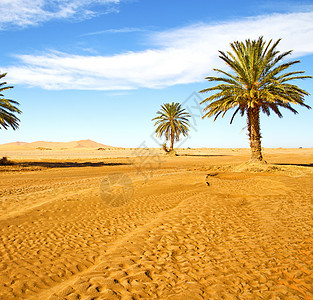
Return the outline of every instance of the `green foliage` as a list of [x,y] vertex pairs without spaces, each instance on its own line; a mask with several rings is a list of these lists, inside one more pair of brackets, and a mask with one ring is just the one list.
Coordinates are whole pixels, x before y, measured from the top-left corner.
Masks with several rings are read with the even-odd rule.
[[[6,86],[7,82],[3,82],[1,83],[0,84],[0,130],[2,126],[2,128],[7,129],[10,127],[14,130],[18,128],[20,120],[15,116],[15,114],[19,114],[22,112],[16,107],[20,104],[18,102],[4,98],[3,91],[13,88],[13,86]],[[0,74],[0,79],[4,78],[6,75],[6,73],[2,74]]]
[[213,94],[201,102],[204,103],[209,103],[204,110],[206,113],[203,117],[210,117],[215,116],[215,120],[220,115],[224,116],[227,111],[231,109],[236,109],[232,117],[230,123],[238,112],[243,116],[249,108],[258,108],[269,117],[271,110],[281,118],[282,116],[279,107],[285,108],[296,114],[297,112],[290,104],[298,104],[310,108],[309,106],[304,103],[304,96],[309,95],[306,91],[291,83],[292,80],[311,78],[311,76],[305,76],[303,71],[297,71],[285,72],[288,68],[300,62],[299,60],[285,62],[281,63],[284,58],[293,52],[291,51],[280,53],[276,48],[280,41],[280,39],[273,43],[271,39],[267,44],[261,36],[258,40],[251,40],[249,39],[244,42],[235,42],[230,44],[233,52],[226,52],[219,51],[220,57],[232,71],[231,73],[218,69],[213,69],[224,77],[216,77],[210,76],[205,78],[212,82],[217,83],[215,86],[205,89],[199,92],[213,92]]
[[188,134],[190,124],[188,118],[190,118],[189,114],[186,110],[181,107],[181,104],[172,102],[173,103],[168,103],[161,105],[161,110],[157,112],[158,116],[152,119],[156,121],[154,125],[158,127],[155,130],[157,137],[165,136],[166,140],[171,140],[171,145],[169,151],[173,150],[173,146],[174,140],[179,141],[180,135],[187,136]]
[[205,89],[199,92],[212,92],[211,96],[203,100],[201,103],[208,103],[204,110],[205,114],[204,117],[210,117],[215,116],[214,121],[221,115],[223,117],[227,111],[233,109],[235,110],[229,123],[231,123],[238,112],[242,116],[247,115],[247,125],[250,142],[250,146],[252,151],[251,161],[263,161],[261,146],[260,121],[259,113],[262,112],[269,116],[272,111],[281,118],[280,108],[285,108],[296,114],[297,112],[290,104],[297,104],[310,109],[310,107],[304,103],[304,98],[308,93],[293,83],[294,80],[312,78],[311,76],[305,76],[303,71],[285,71],[290,67],[300,62],[299,60],[282,62],[292,51],[280,53],[276,48],[280,41],[280,39],[273,43],[271,39],[267,44],[261,36],[258,40],[251,40],[249,39],[244,42],[237,42],[231,43],[232,52],[226,52],[219,51],[220,57],[230,69],[232,73],[217,69],[213,69],[221,75],[221,77],[215,77],[211,76],[207,77],[208,81],[217,84],[212,87]]

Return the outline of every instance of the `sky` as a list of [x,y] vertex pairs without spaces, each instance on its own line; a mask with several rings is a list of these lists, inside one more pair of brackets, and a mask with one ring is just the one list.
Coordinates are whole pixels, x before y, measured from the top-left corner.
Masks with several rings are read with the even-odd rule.
[[[230,51],[230,43],[237,40],[256,39],[261,35],[266,40],[283,38],[277,48],[281,51],[294,50],[288,59],[301,59],[294,69],[306,71],[306,75],[313,75],[313,0],[262,1],[246,0],[231,1],[197,0],[0,0],[0,36],[1,40],[0,73],[8,73],[4,80],[15,88],[5,91],[5,97],[19,102],[22,112],[19,130],[0,130],[0,144],[18,141],[30,142],[42,140],[64,142],[89,139],[108,145],[122,147],[156,147],[164,141],[155,137],[153,119],[163,103],[178,102],[192,115],[189,137],[178,142],[177,147],[249,147],[245,117],[238,116],[230,126],[231,112],[213,122],[213,119],[202,119],[204,105],[199,103],[209,95],[198,92],[213,85],[203,78],[215,74],[213,68],[226,68],[218,54],[218,50]],[[313,111],[297,106],[298,116],[283,110],[284,119],[280,119],[275,115],[261,117],[262,146],[267,147],[313,147]],[[313,78],[295,82],[312,95],[305,98],[305,103],[313,107]]]

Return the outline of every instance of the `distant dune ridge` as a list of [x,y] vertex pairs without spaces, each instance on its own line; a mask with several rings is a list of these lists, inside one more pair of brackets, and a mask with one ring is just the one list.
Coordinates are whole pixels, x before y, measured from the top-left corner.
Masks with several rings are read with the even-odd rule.
[[18,150],[27,149],[45,148],[50,149],[68,149],[89,148],[113,148],[110,146],[99,143],[93,141],[88,139],[89,140],[83,140],[68,142],[60,142],[38,141],[29,143],[25,142],[16,142],[8,143],[0,145],[0,149],[14,149]]

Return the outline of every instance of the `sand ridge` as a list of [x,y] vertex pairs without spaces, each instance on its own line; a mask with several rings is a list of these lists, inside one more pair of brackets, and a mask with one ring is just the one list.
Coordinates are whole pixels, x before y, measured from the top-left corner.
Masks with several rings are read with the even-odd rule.
[[89,140],[78,140],[80,141],[64,142],[55,142],[43,141],[29,142],[31,143],[25,142],[14,142],[0,145],[0,150],[6,150],[17,151],[21,150],[38,149],[44,150],[61,149],[66,149],[89,148],[87,149],[96,148],[94,149],[101,148],[107,148],[111,146],[109,146]]
[[[233,299],[313,299],[313,197],[313,173],[310,167],[290,165],[300,160],[295,156],[288,166],[277,165],[271,172],[243,170],[241,164],[229,168],[229,163],[235,161],[245,162],[239,153],[227,156],[199,156],[166,158],[160,168],[150,170],[154,175],[147,180],[131,165],[108,165],[92,167],[55,168],[38,171],[11,173],[0,173],[1,214],[0,225],[1,240],[0,247],[0,299]],[[110,173],[126,174],[133,180],[134,194],[124,206],[110,208],[101,198],[99,190],[101,181]],[[310,165],[312,155],[300,161],[302,165]],[[283,157],[277,163],[287,162]]]

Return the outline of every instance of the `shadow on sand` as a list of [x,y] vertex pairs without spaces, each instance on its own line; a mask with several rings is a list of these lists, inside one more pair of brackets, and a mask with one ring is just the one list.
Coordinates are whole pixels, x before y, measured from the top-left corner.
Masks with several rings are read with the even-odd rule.
[[185,156],[200,157],[216,157],[231,156],[229,155],[217,155],[219,154],[214,155],[214,154],[211,155],[207,154],[209,155],[205,154],[179,154],[176,156]]
[[279,165],[292,166],[296,166],[309,167],[313,167],[313,163],[309,164],[305,164],[289,163],[277,163],[273,165]]
[[88,167],[94,167],[109,166],[130,165],[130,163],[124,163],[120,162],[114,163],[94,162],[81,162],[83,163],[75,162],[25,162],[21,163],[17,163],[13,164],[16,166],[27,167],[35,167],[56,168],[67,168]]

